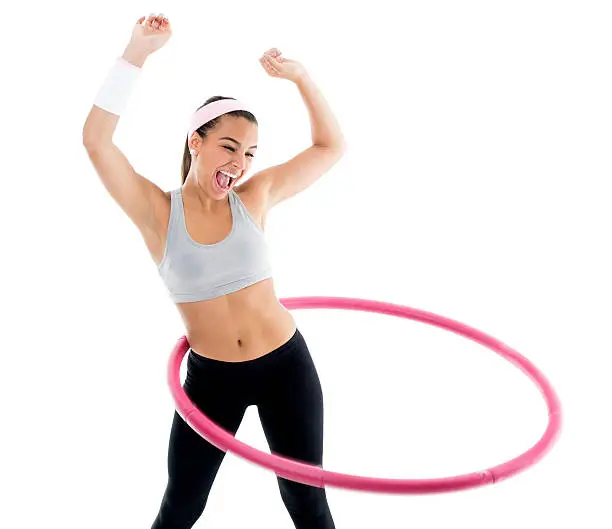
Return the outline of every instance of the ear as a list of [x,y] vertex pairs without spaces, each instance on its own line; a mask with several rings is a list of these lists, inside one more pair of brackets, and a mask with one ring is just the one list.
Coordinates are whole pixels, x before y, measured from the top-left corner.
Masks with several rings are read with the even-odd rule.
[[194,132],[189,140],[188,145],[189,149],[198,149],[200,148],[202,143],[202,139],[199,134],[195,131]]

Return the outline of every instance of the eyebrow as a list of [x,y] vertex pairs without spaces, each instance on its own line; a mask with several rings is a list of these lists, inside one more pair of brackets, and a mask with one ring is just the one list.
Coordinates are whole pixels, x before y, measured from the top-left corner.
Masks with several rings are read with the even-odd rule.
[[[238,145],[241,145],[240,142],[239,142],[233,138],[229,137],[223,137],[219,139],[222,140],[228,140],[232,141]],[[254,146],[248,147],[251,148],[257,148],[257,145],[252,145]]]

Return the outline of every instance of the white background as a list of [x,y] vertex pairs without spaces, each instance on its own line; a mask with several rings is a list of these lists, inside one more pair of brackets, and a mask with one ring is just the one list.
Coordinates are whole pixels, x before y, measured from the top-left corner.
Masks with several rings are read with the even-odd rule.
[[[166,365],[171,349],[185,330],[137,230],[104,189],[82,145],[82,127],[101,82],[126,45],[138,17],[161,11],[170,18],[175,35],[148,60],[114,139],[136,169],[165,190],[178,188],[187,121],[192,111],[213,95],[233,96],[254,106],[259,123],[259,148],[252,172],[287,160],[311,144],[306,106],[292,82],[269,77],[257,60],[271,46],[305,66],[331,106],[349,144],[345,157],[309,189],[275,208],[268,217],[267,236],[278,296],[341,296],[386,301],[436,313],[481,330],[520,352],[544,372],[562,399],[565,424],[557,444],[537,466],[496,485],[452,494],[389,496],[327,488],[337,529],[368,528],[610,527],[609,497],[610,449],[610,322],[611,132],[610,17],[602,2],[488,1],[382,2],[367,4],[321,1],[305,3],[236,1],[232,2],[20,3],[4,10],[2,92],[2,238],[1,429],[2,528],[149,528],[155,517],[165,488],[167,447],[174,404],[166,384]],[[548,416],[541,394],[526,376],[492,351],[458,335],[418,322],[352,310],[293,311],[317,366],[325,398],[325,469],[388,478],[435,478],[491,468],[528,450],[543,435]],[[228,454],[197,527],[291,528],[274,474]],[[268,452],[255,407],[249,408],[236,437]]]

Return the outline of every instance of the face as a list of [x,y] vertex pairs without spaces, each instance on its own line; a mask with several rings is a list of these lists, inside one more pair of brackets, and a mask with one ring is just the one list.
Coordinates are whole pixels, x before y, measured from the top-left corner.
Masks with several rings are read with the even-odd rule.
[[[250,168],[252,161],[257,149],[258,131],[258,126],[244,118],[228,116],[222,116],[220,121],[213,131],[209,132],[203,141],[195,131],[190,140],[189,148],[195,151],[195,157],[192,157],[192,166],[195,165],[195,172],[199,185],[210,193],[211,197],[220,199],[226,196],[230,189],[243,179]],[[220,170],[234,176],[225,188],[220,188],[217,179],[217,174]]]

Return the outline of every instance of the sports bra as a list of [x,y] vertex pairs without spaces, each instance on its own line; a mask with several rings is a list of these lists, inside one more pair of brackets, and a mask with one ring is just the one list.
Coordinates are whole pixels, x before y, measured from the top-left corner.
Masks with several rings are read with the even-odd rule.
[[162,259],[157,268],[172,300],[177,303],[193,302],[215,298],[244,288],[272,276],[272,270],[268,257],[268,251],[263,231],[253,218],[236,192],[232,188],[228,193],[232,219],[232,228],[228,236],[220,242],[208,245],[195,242],[187,232],[182,195],[182,187],[171,191],[171,206],[166,243]]

